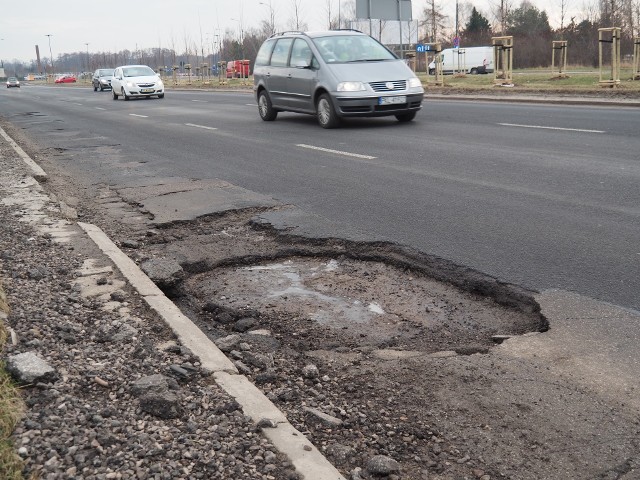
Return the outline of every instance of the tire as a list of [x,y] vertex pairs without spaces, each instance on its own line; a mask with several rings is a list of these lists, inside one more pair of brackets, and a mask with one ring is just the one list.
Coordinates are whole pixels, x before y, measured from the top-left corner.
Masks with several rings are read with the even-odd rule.
[[317,103],[316,108],[318,122],[322,128],[329,129],[336,128],[340,123],[340,119],[337,114],[328,94],[325,93],[320,96]]
[[104,88],[101,84],[100,87],[100,91],[104,91]]
[[162,99],[164,98],[164,94],[159,94],[158,97],[158,99]]
[[116,92],[114,91],[116,90],[112,90],[113,101],[114,100],[118,100],[118,96]]
[[130,98],[126,93],[123,87],[122,88],[121,93],[124,98],[125,101],[129,101],[130,99]]
[[397,120],[402,123],[404,123],[412,121],[415,117],[417,113],[417,111],[406,112],[408,113],[399,114],[395,115]]
[[429,69],[429,70],[428,74],[430,75],[434,75],[435,73],[435,69]]
[[273,108],[272,103],[268,94],[266,91],[262,90],[259,94],[258,101],[258,108],[260,117],[264,121],[275,121],[278,112]]
[[475,75],[477,75],[479,73],[477,68],[472,68],[470,72],[470,74]]

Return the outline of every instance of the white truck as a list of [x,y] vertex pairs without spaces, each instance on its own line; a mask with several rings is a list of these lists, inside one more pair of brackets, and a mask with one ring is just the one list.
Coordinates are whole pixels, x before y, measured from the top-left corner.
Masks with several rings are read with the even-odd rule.
[[[441,58],[443,74],[463,73],[476,74],[492,73],[494,70],[493,47],[489,46],[479,46],[481,47],[451,48],[445,49],[437,55]],[[435,60],[429,64],[429,74],[435,74]]]

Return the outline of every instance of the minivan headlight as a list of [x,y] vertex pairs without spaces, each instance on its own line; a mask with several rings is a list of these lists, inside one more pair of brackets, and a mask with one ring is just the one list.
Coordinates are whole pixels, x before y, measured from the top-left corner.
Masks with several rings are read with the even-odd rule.
[[366,90],[365,84],[362,82],[355,82],[351,81],[349,82],[342,82],[338,83],[337,87],[337,91],[346,92],[362,91]]
[[409,88],[423,87],[422,86],[422,84],[419,78],[415,77],[413,77],[409,79],[408,84]]

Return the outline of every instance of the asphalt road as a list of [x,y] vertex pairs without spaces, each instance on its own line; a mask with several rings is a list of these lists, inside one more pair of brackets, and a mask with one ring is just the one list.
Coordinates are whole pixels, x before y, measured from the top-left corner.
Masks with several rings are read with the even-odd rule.
[[372,239],[391,240],[462,264],[513,283],[538,290],[560,288],[640,311],[640,113],[637,108],[623,108],[427,100],[415,123],[399,124],[393,118],[352,120],[339,130],[322,130],[312,117],[282,113],[273,124],[260,121],[253,97],[243,93],[169,92],[164,100],[113,101],[110,92],[95,92],[91,89],[26,86],[22,89],[0,89],[0,114],[40,142],[55,159],[89,182],[119,184],[143,177],[219,178],[368,233]]

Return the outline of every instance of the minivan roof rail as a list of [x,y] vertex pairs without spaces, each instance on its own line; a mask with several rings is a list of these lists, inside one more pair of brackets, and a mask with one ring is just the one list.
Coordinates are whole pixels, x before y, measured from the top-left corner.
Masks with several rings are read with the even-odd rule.
[[305,35],[306,37],[306,33],[302,31],[284,31],[282,32],[277,32],[272,34],[269,38],[273,38],[273,37],[285,35],[290,34],[296,34]]
[[336,29],[330,29],[333,31],[351,31],[359,33],[364,33],[361,31],[356,29],[350,28],[338,28]]

